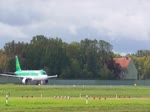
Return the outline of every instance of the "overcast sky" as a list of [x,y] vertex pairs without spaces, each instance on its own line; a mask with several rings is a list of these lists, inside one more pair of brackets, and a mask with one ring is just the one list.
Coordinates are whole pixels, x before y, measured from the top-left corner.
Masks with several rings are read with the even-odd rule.
[[0,0],[0,48],[2,48],[6,42],[9,42],[13,40],[18,41],[22,41],[29,42],[33,36],[40,35],[44,35],[47,37],[57,37],[62,38],[63,41],[68,42],[76,41],[80,42],[81,39],[89,38],[90,39],[104,40],[112,44],[115,52],[122,53],[135,53],[137,50],[144,49],[150,50],[150,0]]

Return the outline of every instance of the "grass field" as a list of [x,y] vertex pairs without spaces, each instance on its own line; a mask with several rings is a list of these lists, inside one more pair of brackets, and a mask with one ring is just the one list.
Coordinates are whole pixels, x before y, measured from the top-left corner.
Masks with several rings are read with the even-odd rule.
[[[141,86],[143,87],[135,86],[82,86],[38,86],[10,85],[0,85],[0,112],[71,112],[69,111],[76,112],[129,112],[150,112],[150,87],[148,86]],[[6,98],[5,97],[7,93],[9,96],[8,100],[8,104],[7,106],[5,102]],[[88,104],[86,104],[86,100],[85,96],[88,95]]]

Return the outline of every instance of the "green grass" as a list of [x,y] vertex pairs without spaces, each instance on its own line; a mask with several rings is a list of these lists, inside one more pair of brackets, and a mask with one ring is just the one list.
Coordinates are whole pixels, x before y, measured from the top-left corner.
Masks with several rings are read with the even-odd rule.
[[[0,112],[53,112],[71,112],[69,111],[76,112],[108,112],[150,112],[150,87],[148,86],[138,87],[137,85],[136,87],[132,86],[74,86],[34,86],[14,85],[0,85]],[[6,94],[9,94],[9,103],[6,107],[5,101],[5,98]],[[54,96],[70,96],[70,99],[55,98]],[[89,97],[88,104],[84,103],[86,102],[85,96],[88,95]],[[117,99],[116,97],[116,93],[118,97]],[[94,100],[93,97],[97,97]],[[106,97],[106,100],[103,98]],[[101,97],[101,99],[98,98]]]

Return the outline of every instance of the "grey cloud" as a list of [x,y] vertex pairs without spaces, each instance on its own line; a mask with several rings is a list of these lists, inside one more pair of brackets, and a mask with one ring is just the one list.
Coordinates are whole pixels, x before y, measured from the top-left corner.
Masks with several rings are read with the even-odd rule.
[[[147,41],[150,42],[150,38],[149,34],[150,30],[150,22],[149,24],[150,16],[149,12],[150,8],[150,0],[29,0],[1,0],[0,7],[0,28],[2,29],[0,34],[0,38],[7,37],[14,39],[19,39],[21,40],[26,39],[30,40],[32,36],[34,36],[38,34],[42,34],[48,36],[60,37],[66,41],[76,40],[80,40],[84,38],[91,38],[104,39],[112,43],[116,46],[119,46],[114,49],[122,49],[121,42],[123,46],[124,44],[122,40],[136,41],[147,48],[145,44]],[[137,45],[131,49],[140,49]]]

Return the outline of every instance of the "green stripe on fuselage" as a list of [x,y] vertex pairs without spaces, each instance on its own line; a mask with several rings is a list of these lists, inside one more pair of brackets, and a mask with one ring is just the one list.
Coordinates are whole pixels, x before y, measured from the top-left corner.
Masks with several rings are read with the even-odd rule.
[[21,70],[23,71],[18,71],[14,72],[18,75],[16,76],[34,76],[43,75],[47,75],[43,73],[45,73],[45,71],[41,70]]

